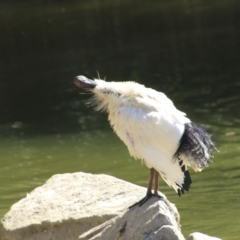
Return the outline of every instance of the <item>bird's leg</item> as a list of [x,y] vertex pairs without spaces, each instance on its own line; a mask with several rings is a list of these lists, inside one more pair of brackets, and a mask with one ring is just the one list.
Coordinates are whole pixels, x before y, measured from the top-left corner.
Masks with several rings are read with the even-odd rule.
[[163,197],[158,194],[159,182],[159,174],[154,168],[155,173],[154,174],[154,193],[151,195],[159,197],[160,199]]
[[154,195],[158,195],[159,181],[159,174],[154,168],[155,172],[154,177],[155,175],[154,182]]
[[[145,197],[136,203],[130,206],[129,209],[137,205],[141,206],[146,202],[153,196],[152,192],[152,188],[154,176],[155,173],[155,175],[159,173],[153,168],[151,168],[150,171],[149,180],[147,189],[147,193]],[[156,182],[156,179],[155,180]],[[154,190],[155,192],[155,189]]]
[[152,188],[154,176],[155,170],[156,169],[152,168],[150,170],[149,179],[148,183],[147,192],[146,196],[150,196],[151,198],[152,194]]

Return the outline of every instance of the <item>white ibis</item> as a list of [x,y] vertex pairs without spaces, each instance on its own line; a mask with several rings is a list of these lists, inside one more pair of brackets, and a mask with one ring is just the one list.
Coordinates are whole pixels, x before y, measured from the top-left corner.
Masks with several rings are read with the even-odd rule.
[[177,192],[179,196],[189,189],[192,182],[189,172],[187,169],[188,165],[196,171],[201,171],[207,166],[212,156],[212,151],[215,147],[210,135],[205,128],[193,122],[182,112],[177,109],[169,98],[165,94],[144,86],[135,82],[107,82],[100,79],[90,80],[83,76],[77,76],[73,81],[78,87],[86,89],[93,93],[93,97],[90,102],[95,105],[96,109],[108,112],[108,119],[114,131],[127,147],[131,156],[135,158],[143,161],[150,170],[150,174],[146,197],[137,203],[140,206],[154,195],[158,196],[158,180],[159,174],[165,181],[165,182]]

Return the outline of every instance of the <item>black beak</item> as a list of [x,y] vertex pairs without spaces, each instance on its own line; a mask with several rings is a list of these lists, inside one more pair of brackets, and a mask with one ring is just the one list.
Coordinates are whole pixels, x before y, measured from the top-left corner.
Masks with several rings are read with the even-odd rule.
[[74,83],[77,87],[87,89],[91,89],[95,87],[97,85],[95,81],[87,78],[85,76],[79,75],[81,76],[76,76],[74,80]]

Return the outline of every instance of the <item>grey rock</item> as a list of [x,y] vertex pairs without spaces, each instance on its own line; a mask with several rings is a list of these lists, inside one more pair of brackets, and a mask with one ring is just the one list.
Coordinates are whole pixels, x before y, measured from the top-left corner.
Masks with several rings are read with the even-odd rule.
[[141,207],[136,206],[132,209],[128,210],[124,213],[95,228],[90,230],[79,237],[79,239],[84,240],[127,240],[132,239],[155,240],[159,239],[166,240],[184,240],[184,238],[180,231],[179,224],[179,218],[178,213],[174,205],[168,202],[167,198],[160,199],[156,197],[153,197]]
[[[128,207],[143,197],[146,193],[146,189],[113,177],[105,175],[96,175],[85,173],[73,173],[71,174],[59,174],[52,177],[43,185],[35,189],[24,198],[12,206],[10,210],[1,221],[0,226],[0,240],[54,240],[99,239],[108,240],[141,239],[152,240],[156,239],[169,240],[185,240],[180,230],[180,219],[179,214],[174,204],[170,203],[161,192],[162,199],[155,197],[152,198],[141,207],[137,206],[129,210]],[[206,239],[204,238],[194,238],[190,235],[188,239]],[[194,233],[193,237],[200,237],[199,233]],[[206,238],[213,240],[220,240],[217,238]]]
[[128,207],[146,194],[146,189],[113,177],[105,175],[96,175],[85,173],[74,173],[70,174],[59,174],[52,177],[43,185],[35,189],[24,198],[12,206],[10,210],[1,221],[0,228],[0,239],[3,240],[51,240],[59,239],[70,240],[77,239],[80,234],[112,218],[125,211]]
[[[128,212],[128,207],[143,197],[146,193],[146,189],[110,176],[104,175],[96,175],[84,173],[74,173],[72,174],[61,174],[55,175],[51,178],[43,185],[35,189],[24,198],[12,206],[10,210],[1,221],[0,228],[0,239],[3,240],[58,240],[73,240],[78,239],[79,235],[107,221],[120,214],[124,214],[136,222],[135,217],[144,216],[144,212],[138,210],[142,209],[138,207]],[[158,205],[149,206],[148,210],[154,223],[156,221],[156,226],[167,223],[171,220],[174,227],[178,228],[179,220],[179,215],[176,206],[167,201],[166,197],[163,195],[164,200],[158,201],[158,198],[153,198],[149,203],[154,200],[162,203],[160,209]],[[154,236],[151,226],[146,232],[150,236]],[[168,219],[162,216],[164,210],[169,212]],[[139,226],[144,227],[144,222]],[[147,221],[147,216],[144,220]]]

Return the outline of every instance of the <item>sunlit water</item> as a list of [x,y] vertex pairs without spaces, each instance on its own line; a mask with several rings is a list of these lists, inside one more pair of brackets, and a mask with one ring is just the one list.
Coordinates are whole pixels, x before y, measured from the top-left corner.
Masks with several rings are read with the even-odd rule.
[[239,57],[240,27],[237,1],[215,1],[208,5],[203,1],[192,3],[185,1],[159,1],[144,6],[130,1],[91,1],[71,3],[53,3],[47,5],[40,1],[36,1],[38,5],[0,4],[0,35],[5,37],[0,39],[0,107],[1,111],[0,126],[0,194],[0,217],[8,211],[11,205],[25,196],[36,187],[41,185],[54,174],[79,171],[108,174],[143,186],[147,185],[148,169],[130,157],[125,146],[114,134],[108,124],[106,115],[97,113],[85,106],[84,102],[90,95],[79,95],[79,90],[73,84],[72,80],[75,75],[97,76],[97,71],[108,80],[134,80],[166,93],[180,110],[186,112],[191,119],[209,128],[218,147],[213,163],[201,173],[191,172],[193,183],[189,192],[180,197],[161,180],[160,189],[177,207],[181,216],[182,230],[185,236],[194,231],[198,231],[225,239],[239,240],[240,230],[240,82]]

